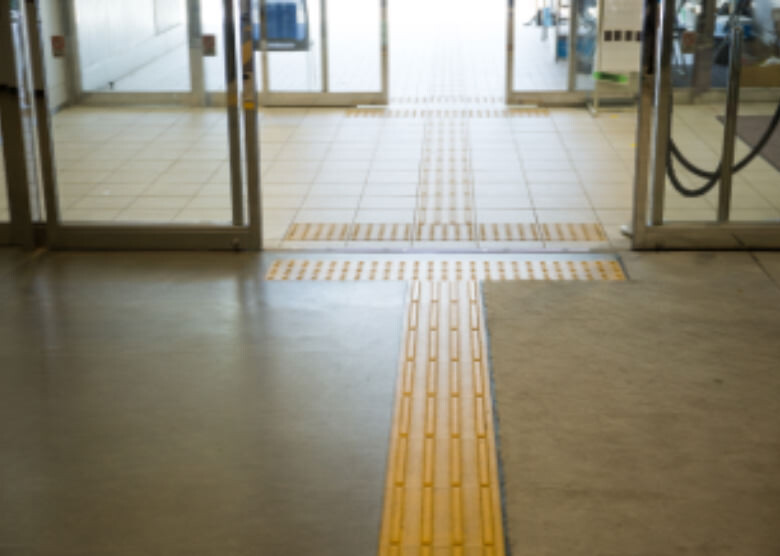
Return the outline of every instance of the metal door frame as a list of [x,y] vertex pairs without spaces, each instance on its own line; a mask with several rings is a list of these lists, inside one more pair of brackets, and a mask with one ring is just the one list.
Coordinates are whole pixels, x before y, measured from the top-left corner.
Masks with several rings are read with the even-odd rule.
[[37,199],[26,186],[35,176],[36,169],[29,155],[32,144],[32,129],[30,125],[31,97],[28,77],[24,72],[26,62],[19,59],[28,57],[23,40],[24,32],[21,6],[12,12],[10,0],[0,0],[0,123],[3,137],[2,154],[4,160],[6,187],[9,210],[9,222],[0,224],[0,243],[20,246],[30,249],[35,245],[33,222],[38,209]]
[[[389,64],[388,33],[388,15],[387,0],[378,0],[380,9],[380,26],[378,30],[380,38],[380,91],[372,92],[331,92],[329,85],[329,37],[327,27],[327,0],[319,0],[320,8],[320,31],[319,36],[321,44],[321,90],[308,92],[276,91],[271,89],[269,70],[268,49],[266,43],[267,32],[265,18],[260,23],[263,27],[260,45],[262,60],[262,89],[259,95],[260,105],[270,107],[348,107],[362,105],[383,105],[389,103]],[[264,14],[266,0],[259,0],[260,12]]]
[[[645,0],[643,14],[642,70],[640,76],[640,103],[637,129],[633,217],[631,224],[632,248],[637,250],[678,249],[780,249],[780,222],[746,222],[730,221],[730,171],[724,171],[724,177],[719,184],[719,201],[717,219],[710,222],[664,222],[666,174],[666,162],[669,143],[672,103],[675,96],[671,90],[671,69],[672,33],[675,9],[670,9],[671,0],[649,0]],[[724,136],[724,160],[729,160],[726,150],[733,148],[734,128],[727,124],[728,130]],[[730,75],[730,89],[739,88],[739,72],[737,68],[736,75]],[[735,108],[736,96],[730,96],[731,107]],[[735,118],[736,112],[727,111],[727,115]]]
[[[236,11],[236,0],[223,0],[225,44],[232,44],[232,48],[225,48],[225,62],[227,86],[229,144],[231,168],[231,197],[233,204],[233,225],[215,226],[164,224],[157,225],[65,224],[60,219],[56,170],[40,28],[39,0],[24,0],[19,4],[21,17],[26,20],[27,43],[30,50],[30,80],[34,89],[37,154],[41,170],[41,185],[45,202],[46,218],[37,224],[28,208],[26,218],[11,220],[25,232],[24,242],[16,239],[15,243],[31,248],[36,242],[36,236],[46,235],[44,244],[55,249],[81,248],[86,249],[262,249],[262,213],[260,209],[259,135],[255,63],[252,54],[254,41],[251,28],[243,23],[251,19],[250,0],[240,0],[239,12]],[[39,187],[33,176],[20,174],[8,187],[21,195],[28,195]],[[238,82],[239,73],[237,52],[240,45],[243,53],[251,53],[242,59],[242,88]],[[249,208],[247,221],[242,207],[245,182]],[[243,145],[241,139],[240,107],[243,107]],[[242,169],[241,152],[246,153],[246,165]],[[10,0],[0,0],[0,7],[10,6]],[[10,88],[4,87],[2,96],[7,99]],[[230,41],[240,37],[241,45]],[[17,170],[21,163],[12,163]],[[246,180],[241,179],[246,172]]]

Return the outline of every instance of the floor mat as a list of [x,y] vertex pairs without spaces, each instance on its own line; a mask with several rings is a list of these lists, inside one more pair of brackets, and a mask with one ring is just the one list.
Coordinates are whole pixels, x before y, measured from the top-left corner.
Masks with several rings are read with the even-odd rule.
[[780,374],[777,370],[780,357],[780,297],[776,290],[760,293],[739,285],[721,290],[704,284],[686,285],[634,283],[522,283],[486,283],[484,288],[495,392],[499,449],[503,470],[508,535],[512,554],[576,555],[727,554],[773,555],[780,553],[780,531],[775,527],[780,508]]

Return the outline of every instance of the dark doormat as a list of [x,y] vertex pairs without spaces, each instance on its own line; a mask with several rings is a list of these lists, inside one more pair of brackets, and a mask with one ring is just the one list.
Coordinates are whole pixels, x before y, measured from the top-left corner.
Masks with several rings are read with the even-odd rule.
[[637,282],[614,284],[489,282],[484,285],[503,471],[507,529],[512,555],[589,556],[597,555],[776,556],[780,553],[780,441],[780,342],[780,292],[767,282],[743,285],[744,277],[717,284],[708,279],[684,284]]
[[[772,118],[772,115],[761,116],[738,116],[737,131],[738,136],[752,148],[756,145],[763,134],[768,127]],[[762,156],[780,172],[780,124],[760,153]],[[718,115],[718,120],[723,122],[724,118]]]

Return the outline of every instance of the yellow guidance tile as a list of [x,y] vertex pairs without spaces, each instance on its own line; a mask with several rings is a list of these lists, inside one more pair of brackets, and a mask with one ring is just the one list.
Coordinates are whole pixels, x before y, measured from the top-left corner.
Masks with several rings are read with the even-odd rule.
[[[379,556],[438,555],[473,556],[504,556],[505,552],[499,485],[493,405],[488,374],[486,345],[479,280],[626,280],[619,262],[613,258],[469,258],[380,257],[368,259],[276,259],[267,272],[267,280],[375,281],[410,281],[386,479]],[[571,238],[575,233],[585,236],[593,231],[559,225],[551,227],[530,228],[515,232],[519,235]],[[345,228],[337,224],[330,228],[313,225],[293,230],[297,237],[332,237]],[[380,232],[366,227],[366,237]],[[495,233],[508,230],[498,224]]]
[[573,223],[483,223],[476,225],[470,222],[473,209],[472,194],[463,190],[459,196],[448,195],[447,207],[440,203],[435,206],[428,205],[428,193],[422,192],[418,194],[417,225],[406,223],[293,223],[284,237],[285,241],[358,241],[407,242],[411,240],[422,241],[459,241],[522,242],[606,242],[608,238],[602,224],[595,222]]
[[[485,339],[480,297],[476,282],[414,280],[410,288],[402,360],[400,366],[385,493],[385,501],[379,551],[380,556],[415,554],[487,554],[501,556],[505,554],[492,401],[484,363]],[[425,265],[418,265],[417,273],[424,272]]]
[[[390,281],[423,280],[444,282],[470,280],[474,282],[482,280],[508,281],[525,280],[547,280],[622,281],[626,279],[620,263],[612,257],[579,259],[563,258],[527,259],[514,258],[477,260],[465,257],[449,260],[424,260],[411,258],[402,259],[394,258],[367,260],[277,259],[271,265],[266,275],[266,280],[279,281],[316,280],[333,281]],[[434,312],[433,320],[434,330],[453,329],[463,311],[467,310],[467,327],[474,331],[478,325],[478,314],[467,304],[473,301],[474,293],[465,300],[452,301],[442,294],[440,304],[447,305],[454,303],[459,309],[445,313]],[[410,330],[418,330],[423,316],[420,307],[415,307],[407,317]],[[430,320],[430,307],[425,307],[426,314]],[[442,353],[450,352],[438,350]]]

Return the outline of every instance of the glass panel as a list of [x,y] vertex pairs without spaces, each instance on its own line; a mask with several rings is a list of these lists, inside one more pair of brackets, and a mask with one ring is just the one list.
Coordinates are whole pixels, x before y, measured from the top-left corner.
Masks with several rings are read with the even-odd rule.
[[593,90],[594,86],[593,74],[595,62],[598,28],[598,0],[572,0],[577,11],[577,38],[575,60],[576,83],[574,87],[578,90]]
[[569,2],[565,0],[558,2],[554,0],[519,0],[515,3],[514,70],[514,78],[513,89],[517,91],[541,91],[566,90],[568,83],[568,64]]
[[389,7],[390,84],[392,101],[411,102],[476,102],[501,102],[505,90],[506,0],[483,0],[477,3],[460,0],[390,0]]
[[[224,15],[223,0],[200,0],[201,4],[201,19],[202,33],[205,35],[214,35],[216,44],[220,45],[224,44],[223,37],[223,21]],[[224,52],[217,50],[213,56],[205,56],[203,60],[205,85],[207,91],[225,91],[225,59]]]
[[187,16],[185,0],[153,0],[142,2],[131,1],[75,0],[78,42],[80,53],[79,59],[83,91],[188,91],[190,87],[189,56],[187,41]]
[[[674,86],[679,89],[692,89],[691,95],[698,100],[694,105],[684,101],[689,97],[682,95],[674,107],[672,136],[680,151],[691,163],[708,172],[714,172],[721,161],[726,105],[723,94],[729,80],[729,57],[731,48],[729,2],[690,0],[678,4],[677,29],[674,35],[672,77]],[[738,19],[744,35],[735,152],[735,164],[742,160],[756,145],[769,126],[778,104],[777,89],[780,85],[778,29],[780,25],[780,9],[773,7],[772,0],[755,0],[751,3],[739,2]],[[780,217],[780,133],[775,132],[759,156],[732,177],[731,221],[777,221]],[[707,194],[691,198],[682,196],[674,187],[667,172],[664,219],[668,221],[715,221],[718,202],[718,182]],[[701,188],[708,180],[692,173],[676,160],[674,168],[679,184],[690,189]],[[704,96],[707,91],[717,91],[717,95]]]
[[[712,89],[723,89],[727,86],[730,45],[730,1],[683,0],[678,5],[673,54],[673,85],[678,88],[694,87],[696,94]],[[777,83],[780,70],[762,70],[760,66],[777,64],[780,53],[778,30],[780,23],[780,5],[772,0],[757,0],[753,2],[738,2],[739,22],[743,31],[743,85],[749,87],[763,87],[773,80]]]
[[[224,17],[223,0],[200,0],[201,6],[201,23],[203,35],[214,35],[216,45],[224,45],[223,35]],[[203,57],[205,86],[208,92],[222,92],[226,90],[225,66],[225,55],[218,47],[213,55],[207,55]],[[256,56],[256,72],[259,77],[261,73],[262,56]],[[262,81],[258,76],[258,87],[262,91]]]
[[359,92],[381,91],[381,60],[380,47],[381,17],[379,0],[327,0],[327,22],[329,66],[329,87],[331,91],[338,92],[352,91]]
[[318,92],[322,90],[321,42],[320,37],[320,0],[265,0],[265,11],[268,21],[260,24],[268,29],[268,40],[269,89],[273,91],[296,92]]
[[[225,108],[183,107],[164,108],[133,103],[133,95],[128,95],[126,104],[120,107],[99,107],[67,104],[67,96],[52,104],[52,123],[60,207],[63,223],[128,224],[174,224],[229,223],[231,218],[231,195],[228,156],[229,149]],[[114,21],[125,14],[127,5],[139,9],[139,2],[101,3],[102,20]],[[97,18],[78,18],[79,36],[96,36],[103,32],[93,28],[102,21]],[[80,44],[82,59],[98,56],[86,49],[91,45],[98,49],[99,41]],[[53,58],[47,49],[45,62],[48,68],[54,68],[66,62],[61,58]],[[60,11],[42,14],[44,18],[57,18]],[[62,23],[57,20],[45,22],[50,27]],[[218,53],[224,54],[224,44],[218,44]],[[186,27],[185,21],[176,26]]]

